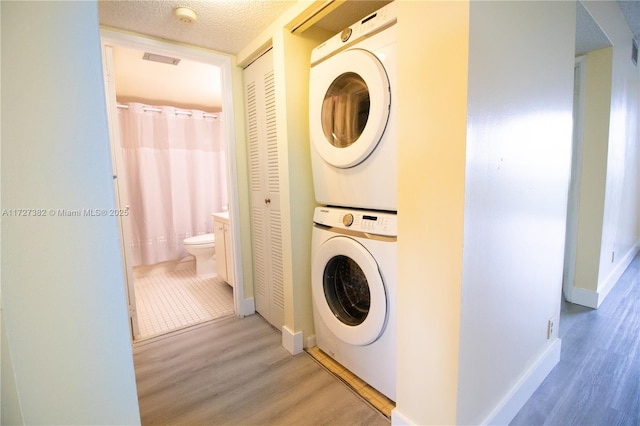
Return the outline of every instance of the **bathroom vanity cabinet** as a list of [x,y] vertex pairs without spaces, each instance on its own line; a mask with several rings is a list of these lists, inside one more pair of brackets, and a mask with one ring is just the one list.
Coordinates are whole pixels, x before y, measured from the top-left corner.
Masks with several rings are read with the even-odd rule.
[[234,283],[233,270],[233,254],[231,244],[231,240],[229,222],[229,216],[228,212],[222,212],[213,214],[215,241],[216,250],[215,251],[215,261],[217,276],[222,279],[228,284],[233,287]]

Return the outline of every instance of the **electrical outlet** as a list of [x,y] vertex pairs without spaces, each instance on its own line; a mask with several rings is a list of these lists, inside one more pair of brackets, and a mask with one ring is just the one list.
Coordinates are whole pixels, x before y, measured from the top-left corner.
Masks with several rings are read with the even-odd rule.
[[554,325],[552,318],[548,320],[547,331],[547,339],[549,340],[551,337],[553,333],[553,329]]

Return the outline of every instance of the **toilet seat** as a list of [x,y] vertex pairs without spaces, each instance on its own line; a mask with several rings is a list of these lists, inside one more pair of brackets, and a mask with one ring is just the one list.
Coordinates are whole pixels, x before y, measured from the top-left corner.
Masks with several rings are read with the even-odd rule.
[[205,245],[211,245],[215,243],[215,236],[212,232],[211,234],[204,234],[188,238],[183,241],[184,245],[196,246]]

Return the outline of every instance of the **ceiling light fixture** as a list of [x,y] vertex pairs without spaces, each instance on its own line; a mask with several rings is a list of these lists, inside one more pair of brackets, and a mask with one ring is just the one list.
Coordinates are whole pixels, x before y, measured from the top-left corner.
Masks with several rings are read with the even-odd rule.
[[174,11],[175,16],[182,22],[190,24],[197,22],[197,16],[196,12],[192,9],[187,7],[177,7]]

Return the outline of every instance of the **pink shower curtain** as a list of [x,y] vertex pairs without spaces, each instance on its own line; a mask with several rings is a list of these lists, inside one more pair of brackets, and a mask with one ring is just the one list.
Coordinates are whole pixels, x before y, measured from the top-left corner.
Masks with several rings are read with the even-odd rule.
[[120,171],[120,178],[126,182],[127,198],[125,202],[130,207],[129,220],[130,235],[127,242],[131,248],[133,265],[149,265],[164,261],[177,260],[188,255],[183,246],[183,240],[188,237],[213,232],[212,213],[221,211],[228,206],[225,147],[219,113],[217,118],[209,117],[202,111],[188,110],[192,115],[183,114],[184,110],[168,106],[149,106],[131,102],[128,109],[118,108],[124,171]]

